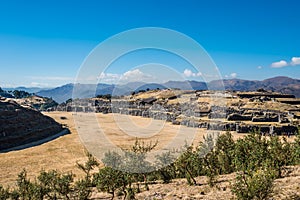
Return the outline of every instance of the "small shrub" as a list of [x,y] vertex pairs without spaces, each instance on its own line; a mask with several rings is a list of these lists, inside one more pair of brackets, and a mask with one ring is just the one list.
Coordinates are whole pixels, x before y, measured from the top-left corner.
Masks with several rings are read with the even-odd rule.
[[5,188],[4,189],[2,185],[0,185],[0,200],[4,200],[9,199],[10,193],[9,194],[9,189]]
[[185,146],[186,149],[184,151],[175,162],[175,165],[180,177],[185,177],[189,185],[196,185],[197,183],[192,172],[196,170],[193,168],[198,166],[198,164],[196,164],[199,159],[199,158],[192,146]]
[[166,152],[156,156],[157,161],[156,162],[157,171],[156,172],[159,178],[163,180],[163,183],[169,183],[172,179],[176,177],[175,170],[175,166],[173,163],[175,159],[173,155],[172,155],[170,151]]
[[112,195],[112,199],[114,198],[116,190],[123,187],[128,184],[127,183],[124,174],[120,171],[114,169],[110,167],[105,167],[101,169],[100,169],[98,173],[94,175],[94,179],[96,186],[99,191],[110,193]]
[[234,184],[232,186],[232,191],[238,199],[245,200],[251,200],[255,199],[258,200],[262,200],[266,199],[271,196],[270,195],[273,189],[274,173],[272,170],[267,169],[263,170],[259,170],[254,172],[247,171],[249,172],[238,172],[236,176]]

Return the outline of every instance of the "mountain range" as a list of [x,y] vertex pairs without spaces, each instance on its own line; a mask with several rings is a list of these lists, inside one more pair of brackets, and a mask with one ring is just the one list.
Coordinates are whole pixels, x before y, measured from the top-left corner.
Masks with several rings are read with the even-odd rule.
[[23,91],[30,93],[36,93],[42,90],[51,89],[53,88],[48,88],[32,87],[27,87],[21,86],[19,87],[14,87],[16,88],[11,87],[7,88],[2,88],[3,90],[8,91],[12,91],[16,90]]
[[[70,83],[62,86],[50,89],[41,89],[38,92],[38,88],[34,88],[36,94],[42,96],[46,97],[50,97],[59,103],[63,102],[71,98],[86,98],[93,97],[97,95],[103,95],[107,94],[118,95],[125,95],[142,90],[165,89],[165,88],[187,90],[218,90],[223,89],[227,90],[244,91],[254,91],[261,88],[272,91],[295,95],[296,97],[300,97],[300,80],[287,77],[283,76],[279,76],[260,81],[256,80],[229,79],[215,80],[207,83],[203,82],[195,81],[170,81],[161,84],[155,83],[134,82],[130,82],[124,85],[105,84],[101,83],[97,84],[74,84]],[[76,92],[73,96],[73,89],[76,88]],[[27,88],[21,88],[26,91]]]

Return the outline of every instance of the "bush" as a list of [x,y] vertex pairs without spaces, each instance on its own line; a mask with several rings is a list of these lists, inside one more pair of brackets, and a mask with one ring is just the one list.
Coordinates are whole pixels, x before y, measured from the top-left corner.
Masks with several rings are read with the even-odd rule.
[[32,199],[34,196],[34,186],[27,177],[27,173],[25,169],[24,168],[22,172],[18,174],[17,184],[17,188],[16,193],[20,198],[25,200],[26,199]]
[[10,196],[9,189],[5,188],[1,185],[0,186],[0,200],[4,200],[9,199]]
[[293,164],[300,164],[300,134],[297,134],[297,139],[296,137],[295,141],[292,146],[292,152],[291,156],[293,159]]
[[[125,195],[128,199],[134,199],[135,193],[140,191],[139,182],[143,182],[145,186],[146,190],[148,190],[148,182],[147,177],[151,172],[155,170],[154,166],[149,162],[146,159],[147,154],[151,151],[157,146],[157,142],[153,143],[151,142],[147,144],[144,142],[137,139],[129,150],[123,149],[122,156],[116,152],[110,152],[105,153],[105,157],[101,161],[107,166],[102,170],[95,176],[98,184],[98,189],[102,191],[109,191],[113,196],[116,189],[122,186],[122,190]],[[104,176],[115,177],[111,180],[106,179]],[[112,180],[117,182],[110,186]],[[101,176],[103,180],[98,180]],[[134,182],[135,184],[136,188],[134,188]],[[109,172],[112,175],[108,175]]]
[[89,196],[90,196],[92,191],[91,187],[91,183],[88,181],[84,179],[82,179],[75,182],[75,194],[78,200],[87,200]]
[[242,172],[251,171],[256,171],[256,170],[261,168],[265,163],[265,162],[269,155],[268,147],[268,143],[266,139],[261,136],[260,134],[253,133],[249,135],[242,139],[238,139],[235,145],[234,154],[234,161],[235,171],[244,171]]
[[216,177],[219,174],[220,164],[218,160],[216,148],[217,140],[218,142],[219,133],[209,133],[206,137],[202,138],[204,139],[203,143],[202,141],[197,148],[197,153],[199,156],[201,164],[202,163],[204,175],[206,175],[208,179],[209,186],[214,186]]
[[156,174],[159,176],[157,177],[163,180],[163,183],[169,183],[172,179],[176,178],[176,169],[174,163],[175,159],[171,152],[169,151],[167,152],[166,152],[156,156]]
[[176,159],[175,165],[180,177],[185,177],[189,185],[197,185],[197,183],[194,177],[198,175],[197,171],[198,172],[201,171],[201,167],[202,167],[200,158],[196,151],[196,149],[195,151],[192,145],[190,146],[186,146],[184,152],[182,153],[181,154],[177,160]]
[[72,184],[74,175],[71,173],[66,174],[62,174],[58,172],[55,170],[50,170],[49,172],[43,171],[40,174],[37,178],[39,182],[35,182],[34,184],[36,188],[35,192],[36,196],[40,199],[42,199],[46,196],[51,199],[55,199],[59,197],[68,199],[70,198],[70,194],[72,190],[71,185]]
[[289,165],[293,163],[293,157],[291,156],[293,153],[292,145],[288,142],[287,142],[286,138],[283,138],[283,142],[277,137],[272,137],[268,143],[269,148],[268,149],[269,153],[267,158],[266,159],[267,165],[269,165],[269,167],[275,170],[276,174],[276,178],[281,178],[282,176],[282,171],[283,167]]
[[220,168],[219,171],[220,174],[226,174],[234,172],[234,158],[235,156],[234,152],[235,146],[235,141],[234,141],[230,132],[226,132],[225,134],[221,135],[218,137],[216,145],[215,150],[219,165]]
[[114,198],[116,190],[122,188],[123,192],[125,189],[126,184],[127,186],[127,180],[126,182],[125,174],[120,171],[114,169],[110,167],[105,167],[101,169],[100,169],[98,173],[94,175],[94,181],[96,186],[99,191],[106,192],[112,194],[112,199]]
[[77,163],[77,167],[82,170],[85,174],[85,178],[82,180],[78,180],[75,184],[75,191],[78,198],[78,199],[82,200],[89,199],[87,198],[91,195],[93,184],[91,172],[94,168],[98,166],[99,164],[95,158],[89,153],[87,151],[86,155],[87,153],[88,160],[83,164]]
[[285,140],[281,141],[278,137],[272,137],[268,140],[258,134],[251,134],[235,142],[232,137],[229,132],[218,137],[216,134],[208,134],[200,144],[196,147],[186,145],[176,160],[174,155],[179,152],[166,152],[156,157],[156,161],[155,165],[147,161],[147,154],[157,146],[157,142],[147,144],[137,139],[130,149],[123,150],[122,155],[115,152],[106,152],[103,162],[106,166],[103,168],[99,169],[98,173],[93,173],[94,168],[98,166],[98,162],[91,154],[87,153],[88,160],[84,164],[77,163],[78,168],[82,170],[85,174],[84,178],[74,182],[72,173],[64,174],[58,172],[57,170],[43,171],[39,174],[33,183],[27,177],[27,172],[24,170],[18,175],[16,188],[11,190],[0,185],[0,200],[5,199],[20,199],[24,200],[31,199],[75,199],[84,200],[89,198],[95,186],[99,191],[106,192],[112,195],[112,199],[117,195],[124,195],[124,199],[134,199],[136,194],[142,190],[141,185],[145,186],[144,190],[149,190],[148,181],[160,179],[165,183],[169,183],[173,178],[186,178],[188,184],[193,185],[197,184],[195,177],[202,175],[207,176],[209,185],[214,186],[218,175],[237,172],[236,177],[232,184],[232,193],[239,199],[267,199],[272,192],[274,179],[281,176],[282,169],[287,165],[296,164],[300,162],[300,136],[298,135],[294,143],[290,143]]
[[236,196],[238,199],[245,200],[251,200],[255,199],[258,200],[262,200],[266,199],[270,196],[273,189],[274,173],[273,171],[268,169],[263,169],[265,170],[258,170],[254,172],[246,171],[248,172],[238,172],[236,176],[234,184],[232,186],[232,191]]

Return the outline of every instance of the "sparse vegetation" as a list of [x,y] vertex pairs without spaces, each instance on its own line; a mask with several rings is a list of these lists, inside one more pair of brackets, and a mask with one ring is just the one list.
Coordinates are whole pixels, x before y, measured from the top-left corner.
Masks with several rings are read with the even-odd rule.
[[17,99],[24,98],[32,96],[32,94],[28,93],[28,92],[20,90],[14,90],[12,93],[15,99],[16,98]]
[[112,97],[112,95],[110,94],[107,94],[103,95],[97,95],[96,98],[108,99],[109,101]]
[[74,174],[70,173],[63,174],[56,170],[42,171],[33,182],[27,176],[27,172],[24,170],[18,175],[16,187],[11,189],[0,186],[0,199],[89,199],[94,189],[110,194],[112,200],[117,196],[123,196],[123,199],[135,199],[137,193],[142,191],[149,190],[149,180],[154,181],[162,180],[163,183],[170,183],[173,179],[180,178],[186,178],[188,185],[197,185],[196,176],[208,176],[207,185],[214,187],[219,175],[236,172],[235,177],[231,183],[231,192],[239,199],[268,199],[272,194],[275,179],[283,176],[282,172],[285,166],[299,164],[299,154],[295,153],[300,149],[299,137],[291,144],[284,139],[280,140],[277,136],[267,139],[259,134],[253,133],[235,141],[232,138],[231,134],[228,132],[216,138],[213,134],[205,137],[203,141],[196,146],[186,146],[183,151],[176,160],[172,152],[166,152],[156,157],[157,160],[154,165],[146,161],[147,154],[157,146],[157,142],[148,144],[142,141],[136,140],[132,147],[124,150],[123,154],[115,152],[107,152],[102,161],[106,166],[99,168],[98,173],[94,170],[100,166],[97,161],[89,152],[87,155],[87,161],[83,164],[78,162],[76,166],[84,172],[84,177],[78,180],[74,181]]
[[0,87],[0,97],[13,98],[14,96],[8,92],[4,90]]
[[250,200],[254,199],[258,200],[262,200],[266,199],[270,196],[273,189],[274,174],[272,170],[268,169],[261,169],[263,170],[252,171],[242,172],[238,172],[236,176],[235,182],[234,182],[232,187],[232,191],[236,196],[238,199],[243,200]]

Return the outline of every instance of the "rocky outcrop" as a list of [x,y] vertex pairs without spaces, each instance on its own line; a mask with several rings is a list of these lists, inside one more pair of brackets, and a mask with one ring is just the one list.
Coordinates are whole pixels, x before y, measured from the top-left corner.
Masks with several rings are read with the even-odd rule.
[[0,99],[0,150],[2,150],[22,145],[43,139],[51,136],[63,130],[63,127],[51,118],[47,116],[45,116],[39,112],[31,109],[25,108],[21,106],[14,101],[5,99]]

